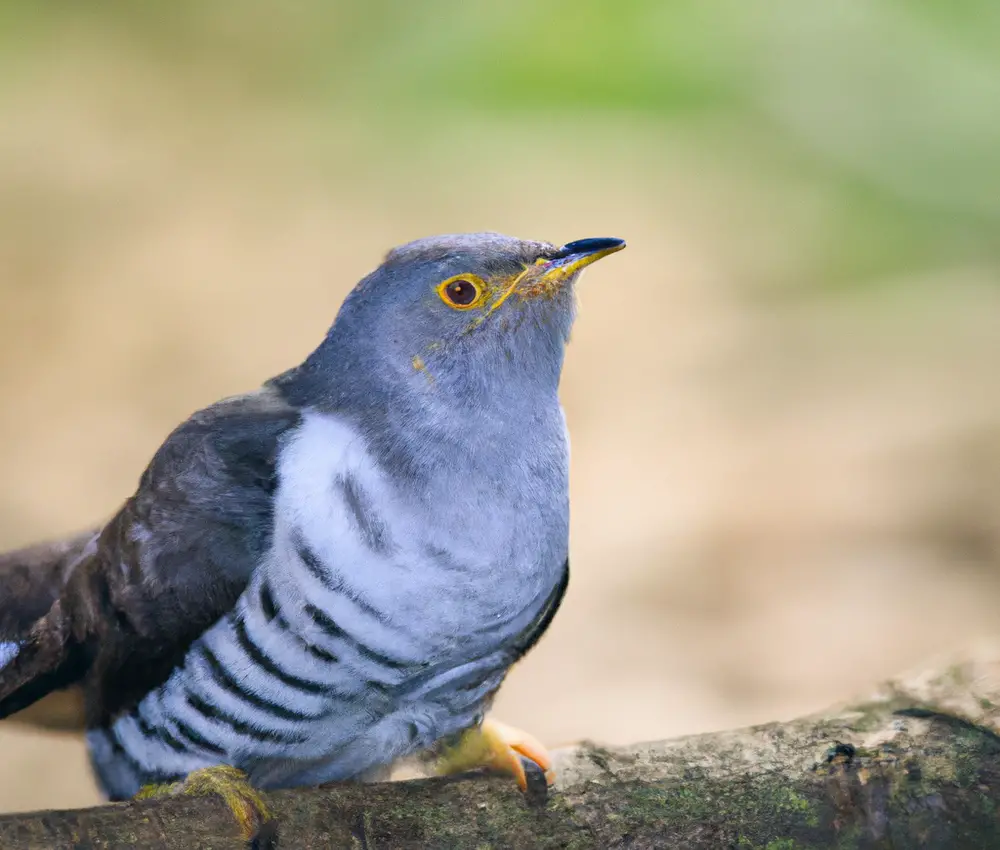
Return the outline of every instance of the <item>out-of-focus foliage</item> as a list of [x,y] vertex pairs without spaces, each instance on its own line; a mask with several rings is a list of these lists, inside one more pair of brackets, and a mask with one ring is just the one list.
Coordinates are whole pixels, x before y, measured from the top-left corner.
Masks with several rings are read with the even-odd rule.
[[779,3],[568,0],[465,3],[454,0],[347,2],[309,0],[281,5],[272,2],[44,4],[7,1],[0,6],[0,48],[8,71],[58,61],[58,51],[37,51],[38,44],[92,38],[101,49],[135,51],[137,61],[170,74],[178,91],[214,88],[220,102],[267,101],[312,112],[317,143],[346,124],[368,126],[364,146],[397,152],[413,146],[433,147],[468,122],[519,126],[543,136],[557,132],[560,121],[593,117],[601,134],[615,121],[637,126],[654,145],[659,131],[738,157],[761,182],[808,184],[824,205],[823,235],[802,267],[791,269],[799,284],[837,284],[944,262],[994,260],[1000,246],[1000,7],[990,2],[869,3],[861,0],[833,3]]

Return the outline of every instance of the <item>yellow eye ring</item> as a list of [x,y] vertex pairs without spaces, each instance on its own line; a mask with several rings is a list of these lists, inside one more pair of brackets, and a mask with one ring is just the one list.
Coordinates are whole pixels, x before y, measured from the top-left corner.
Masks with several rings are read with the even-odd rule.
[[468,310],[477,307],[483,302],[486,292],[486,285],[480,277],[472,274],[460,274],[447,279],[438,285],[437,292],[442,301],[449,307],[459,310]]

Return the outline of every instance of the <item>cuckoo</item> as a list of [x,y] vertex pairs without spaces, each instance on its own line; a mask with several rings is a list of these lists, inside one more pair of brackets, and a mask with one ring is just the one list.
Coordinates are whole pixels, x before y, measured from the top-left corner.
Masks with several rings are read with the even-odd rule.
[[510,772],[525,786],[524,756],[546,771],[549,757],[534,738],[483,717],[508,671],[540,638],[560,605],[569,577],[568,437],[557,390],[575,310],[575,283],[583,268],[625,246],[619,238],[591,238],[558,246],[489,233],[428,237],[397,248],[348,295],[327,335],[302,364],[270,380],[255,392],[225,399],[194,414],[167,437],[116,516],[92,532],[0,556],[0,718],[20,710],[56,688],[83,687],[90,758],[101,788],[115,801],[160,788],[218,790],[248,827],[265,808],[256,790],[382,777],[391,765],[415,753],[432,753],[440,773],[485,765]]

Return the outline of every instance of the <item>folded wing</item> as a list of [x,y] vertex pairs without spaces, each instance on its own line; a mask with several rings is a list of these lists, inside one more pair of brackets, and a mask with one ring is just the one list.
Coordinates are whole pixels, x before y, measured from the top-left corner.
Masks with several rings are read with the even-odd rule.
[[136,493],[101,531],[0,556],[0,718],[26,707],[52,690],[78,683],[83,684],[88,725],[101,725],[165,679],[195,639],[232,608],[270,542],[276,462],[282,436],[299,423],[299,413],[270,387],[256,393],[225,400],[193,415],[166,439],[142,477]]

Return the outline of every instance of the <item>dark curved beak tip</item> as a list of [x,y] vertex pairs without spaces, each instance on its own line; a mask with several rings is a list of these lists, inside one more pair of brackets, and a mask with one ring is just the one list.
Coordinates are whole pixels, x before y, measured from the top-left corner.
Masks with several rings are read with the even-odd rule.
[[624,248],[626,244],[624,239],[608,237],[598,237],[579,240],[565,244],[560,250],[559,257],[574,255],[584,255],[598,252]]

